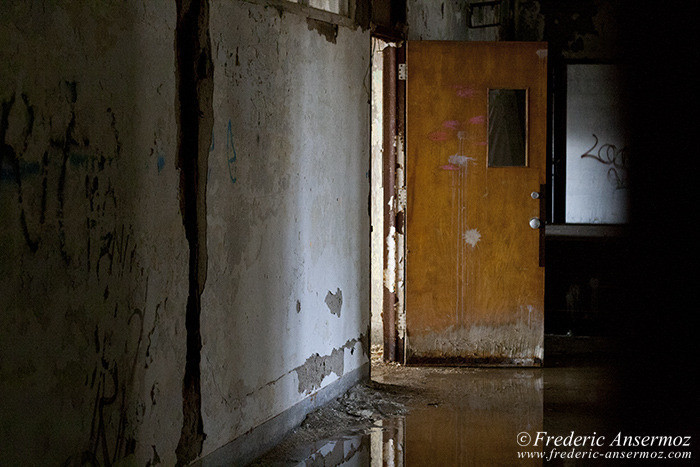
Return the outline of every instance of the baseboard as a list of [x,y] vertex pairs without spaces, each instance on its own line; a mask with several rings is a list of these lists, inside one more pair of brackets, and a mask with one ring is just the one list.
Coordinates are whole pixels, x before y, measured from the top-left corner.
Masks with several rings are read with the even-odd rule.
[[368,361],[360,367],[344,375],[338,380],[332,383],[271,419],[202,458],[191,465],[199,467],[239,466],[248,464],[282,441],[287,434],[302,423],[307,414],[345,393],[352,387],[361,381],[369,379],[370,365]]

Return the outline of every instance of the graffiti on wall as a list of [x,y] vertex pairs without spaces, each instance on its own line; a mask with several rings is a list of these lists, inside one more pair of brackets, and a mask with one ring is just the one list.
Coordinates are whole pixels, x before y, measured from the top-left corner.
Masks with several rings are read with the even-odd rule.
[[628,180],[627,173],[628,161],[625,147],[619,148],[613,144],[604,144],[599,146],[599,139],[595,134],[591,134],[595,140],[594,144],[581,156],[581,158],[590,158],[608,167],[607,173],[608,179],[616,189],[624,189],[628,187]]
[[[133,223],[123,221],[130,192],[119,191],[121,172],[118,167],[122,146],[116,114],[110,107],[104,110],[101,127],[93,122],[89,128],[97,128],[105,137],[100,147],[91,144],[76,116],[75,106],[78,99],[78,83],[64,81],[60,90],[66,98],[64,113],[55,110],[51,117],[42,119],[28,94],[15,93],[0,102],[0,189],[11,197],[6,200],[17,206],[17,218],[11,209],[2,214],[13,217],[3,220],[8,231],[17,227],[26,247],[25,254],[48,260],[52,257],[66,266],[60,273],[72,278],[74,290],[83,297],[77,309],[72,309],[70,325],[93,330],[94,360],[80,363],[84,376],[62,390],[84,396],[81,415],[87,422],[84,447],[68,459],[67,464],[111,465],[133,453],[136,447],[134,428],[145,414],[146,404],[133,390],[153,359],[152,345],[160,313],[168,300],[149,299],[147,269],[139,263],[137,238]],[[35,279],[50,283],[55,277],[54,272],[46,270]],[[149,403],[156,404],[155,382]],[[159,458],[153,445],[153,458]],[[158,172],[164,167],[159,159]]]

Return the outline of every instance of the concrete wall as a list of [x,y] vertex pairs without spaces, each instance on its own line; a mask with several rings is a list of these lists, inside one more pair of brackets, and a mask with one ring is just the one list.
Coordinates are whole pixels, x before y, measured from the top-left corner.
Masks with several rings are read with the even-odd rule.
[[212,3],[211,37],[214,54],[214,127],[207,187],[208,263],[207,284],[202,297],[202,387],[204,424],[206,433],[205,453],[235,438],[368,362],[369,316],[369,127],[370,45],[369,33],[342,27],[323,35],[303,16],[255,4],[223,0]]
[[459,40],[464,41],[469,40],[467,24],[468,18],[468,3],[463,1],[455,0],[434,1],[426,0],[407,0],[408,40]]
[[125,2],[3,2],[0,11],[0,103],[0,273],[0,392],[2,396],[0,464],[109,463],[119,459],[140,464],[172,464],[210,452],[358,369],[368,362],[369,300],[369,33],[351,27],[333,28],[281,10],[239,1],[196,2],[197,12],[186,2],[136,0]]
[[184,310],[187,293],[187,249],[178,198],[173,32],[175,25],[175,5],[170,2],[137,1],[114,3],[72,2],[3,2],[0,8],[0,41],[2,49],[0,76],[1,125],[0,232],[0,323],[1,463],[20,464],[95,461],[128,457],[172,463],[182,424],[182,383],[185,355]]

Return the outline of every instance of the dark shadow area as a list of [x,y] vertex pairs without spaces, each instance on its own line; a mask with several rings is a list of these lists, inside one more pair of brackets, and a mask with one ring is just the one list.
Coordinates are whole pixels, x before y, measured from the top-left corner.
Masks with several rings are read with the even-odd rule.
[[623,327],[618,333],[621,351],[618,364],[620,370],[618,403],[624,423],[638,431],[650,430],[655,432],[697,430],[697,378],[692,376],[697,366],[697,237],[698,211],[694,208],[697,192],[697,80],[691,71],[697,61],[697,29],[692,22],[698,9],[687,2],[680,2],[672,7],[646,3],[627,6],[622,27],[626,65],[627,112],[632,139],[631,175],[631,249],[625,272],[626,285],[632,296],[623,311]]
[[[625,277],[631,246],[627,235],[613,238],[586,238],[578,237],[548,238],[546,243],[545,296],[545,334],[576,336],[603,336],[614,337],[624,331],[624,309],[630,298],[630,292]],[[545,345],[545,353],[549,349]]]

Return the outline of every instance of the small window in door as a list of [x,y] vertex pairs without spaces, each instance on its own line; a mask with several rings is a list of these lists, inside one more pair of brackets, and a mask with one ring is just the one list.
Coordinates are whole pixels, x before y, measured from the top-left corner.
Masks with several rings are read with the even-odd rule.
[[488,167],[527,167],[527,156],[527,89],[489,89],[488,94]]

